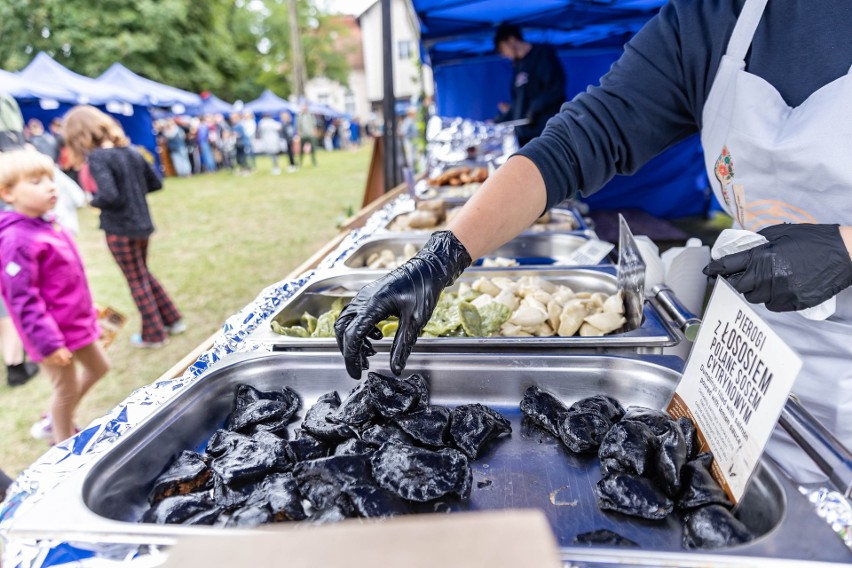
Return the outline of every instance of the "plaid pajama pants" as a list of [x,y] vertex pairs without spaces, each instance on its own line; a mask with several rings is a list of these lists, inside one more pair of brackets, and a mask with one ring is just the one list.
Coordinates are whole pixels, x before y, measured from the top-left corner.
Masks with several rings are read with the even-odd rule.
[[142,340],[148,342],[161,342],[167,338],[167,327],[181,319],[181,315],[163,287],[148,269],[147,260],[148,239],[138,239],[122,236],[107,234],[106,238],[108,247],[128,282],[133,299],[140,313],[142,322]]

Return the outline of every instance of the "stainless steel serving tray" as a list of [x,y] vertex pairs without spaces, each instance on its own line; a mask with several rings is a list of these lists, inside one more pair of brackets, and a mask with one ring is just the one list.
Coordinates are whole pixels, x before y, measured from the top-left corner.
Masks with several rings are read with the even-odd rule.
[[[576,250],[589,240],[589,236],[581,234],[557,233],[524,233],[485,256],[489,258],[500,257],[517,259],[521,266],[532,266],[551,265],[565,260]],[[354,269],[367,269],[367,259],[374,253],[378,253],[385,249],[389,250],[396,256],[402,256],[404,247],[408,244],[413,244],[419,251],[425,244],[431,235],[420,232],[415,233],[381,233],[371,237],[358,246],[344,262],[344,266]]]
[[[550,233],[560,232],[564,233],[589,231],[589,228],[582,216],[576,209],[570,209],[554,208],[549,211],[551,215],[551,219],[550,223],[534,224],[521,234],[552,232]],[[399,217],[409,213],[401,213],[390,220],[384,229],[393,233],[425,232],[430,233],[444,228],[444,224],[434,227],[422,229],[399,230],[390,228]],[[571,222],[573,226],[573,229],[559,230],[553,229],[557,224]],[[448,202],[451,209],[462,205],[453,206],[453,204]]]
[[[478,401],[496,408],[513,423],[513,435],[494,442],[473,465],[474,490],[468,503],[444,502],[440,510],[481,510],[515,508],[538,508],[545,512],[566,560],[578,555],[585,559],[603,558],[615,563],[634,563],[643,558],[655,565],[714,565],[713,558],[747,558],[752,565],[755,557],[820,560],[849,560],[850,554],[830,528],[814,514],[808,502],[771,462],[764,459],[738,511],[741,520],[760,536],[751,543],[709,555],[689,553],[681,549],[681,527],[675,517],[656,523],[599,511],[592,488],[600,476],[597,458],[572,455],[558,441],[523,423],[518,405],[527,386],[536,385],[556,394],[567,403],[601,391],[616,397],[624,403],[660,408],[667,402],[679,379],[679,358],[657,357],[504,355],[487,357],[462,354],[413,355],[405,372],[421,372],[429,382],[432,403],[451,406]],[[122,438],[115,447],[85,471],[75,475],[18,519],[12,535],[48,537],[55,535],[70,541],[173,543],[177,536],[234,534],[239,531],[204,527],[163,526],[138,523],[154,480],[181,450],[198,448],[222,425],[231,408],[236,385],[246,383],[263,390],[290,386],[302,395],[304,406],[299,416],[323,394],[334,389],[344,396],[356,384],[346,375],[340,355],[323,353],[280,353],[263,355],[247,354],[228,358]],[[570,546],[576,534],[606,527],[640,544],[643,549],[615,550]]]
[[[434,351],[475,352],[512,350],[556,350],[660,354],[663,348],[680,343],[681,335],[654,306],[645,302],[643,321],[640,328],[601,337],[463,337],[419,338],[414,351]],[[576,291],[615,293],[617,289],[614,266],[573,268],[557,267],[478,268],[466,270],[449,290],[454,290],[463,282],[470,284],[482,276],[517,278],[524,276],[539,276],[553,283],[567,285]],[[321,294],[323,290],[346,289],[356,291],[388,272],[361,269],[329,274],[319,278],[298,292],[284,304],[272,319],[285,326],[294,324],[306,311],[316,316],[329,309],[335,298]],[[273,344],[277,350],[302,350],[311,349],[338,350],[335,338],[301,338],[278,335],[271,330],[270,322],[262,322],[246,340]],[[378,351],[389,351],[392,339],[388,338],[372,342]]]

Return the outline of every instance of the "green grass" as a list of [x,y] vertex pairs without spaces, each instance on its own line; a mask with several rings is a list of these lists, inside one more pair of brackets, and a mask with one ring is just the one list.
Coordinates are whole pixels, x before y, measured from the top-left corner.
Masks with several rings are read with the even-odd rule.
[[[129,322],[108,352],[113,368],[84,399],[77,413],[77,423],[83,425],[107,412],[135,389],[152,382],[223,325],[226,319],[254,299],[263,288],[281,279],[338,233],[337,223],[361,205],[371,148],[367,146],[355,152],[319,153],[317,169],[307,165],[296,173],[271,176],[269,158],[258,157],[258,172],[243,178],[224,172],[185,179],[168,178],[164,190],[149,195],[149,203],[157,230],[149,243],[149,266],[182,310],[189,330],[158,351],[137,350],[128,344],[129,335],[139,332],[139,318],[125,281],[106,246],[95,209],[81,210],[79,246],[96,303],[112,306],[129,316]],[[46,443],[31,440],[28,429],[48,407],[51,390],[47,379],[42,373],[26,385],[11,390],[0,376],[0,468],[15,476],[47,449]]]

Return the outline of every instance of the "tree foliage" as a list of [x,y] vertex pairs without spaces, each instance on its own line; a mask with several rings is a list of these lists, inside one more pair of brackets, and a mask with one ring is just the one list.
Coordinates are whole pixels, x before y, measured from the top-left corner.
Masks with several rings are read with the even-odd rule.
[[[156,81],[197,92],[209,90],[226,99],[253,99],[267,86],[283,97],[292,91],[289,22],[286,0],[100,0],[96,2],[80,2],[64,0],[3,0],[0,4],[0,69],[20,70],[40,51],[44,51],[71,70],[92,77],[99,75],[115,62],[119,62],[135,72]],[[325,76],[345,82],[348,69],[345,54],[334,51],[335,39],[348,31],[317,8],[313,0],[298,0],[298,9],[308,77]]]

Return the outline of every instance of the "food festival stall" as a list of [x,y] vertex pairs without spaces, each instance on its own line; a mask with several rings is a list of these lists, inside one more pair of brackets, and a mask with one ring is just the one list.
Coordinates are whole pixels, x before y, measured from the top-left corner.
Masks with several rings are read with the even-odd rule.
[[[419,342],[402,377],[421,376],[431,405],[455,408],[485,405],[501,413],[511,431],[472,454],[465,497],[414,500],[405,505],[408,512],[480,511],[533,508],[544,512],[565,565],[633,564],[694,566],[785,565],[803,561],[848,562],[852,509],[843,495],[849,488],[843,456],[849,454],[792,402],[782,417],[803,444],[833,468],[832,483],[799,488],[769,458],[762,458],[735,512],[751,535],[748,543],[705,550],[686,549],[679,512],[655,522],[602,510],[593,486],[601,476],[597,454],[573,454],[517,411],[533,390],[552,394],[566,404],[603,393],[628,406],[664,409],[680,380],[685,361],[661,353],[662,347],[683,341],[684,323],[696,319],[679,308],[675,297],[662,302],[647,298],[635,330],[626,324],[608,335],[471,337],[466,333],[426,338]],[[226,321],[223,329],[157,381],[133,393],[108,414],[92,423],[75,437],[51,449],[18,478],[0,512],[0,528],[4,537],[5,566],[49,566],[70,563],[159,565],[182,536],[242,536],[258,523],[230,514],[208,526],[152,523],[149,500],[160,489],[152,489],[176,457],[211,451],[222,427],[232,422],[234,392],[251,387],[261,393],[296,392],[303,408],[279,435],[293,448],[307,439],[295,429],[308,427],[304,411],[336,390],[342,399],[353,387],[333,338],[281,335],[308,311],[320,321],[326,308],[383,272],[363,266],[376,244],[422,243],[423,230],[390,231],[394,219],[435,204],[418,196],[439,188],[425,181],[412,197],[403,186],[360,211],[345,231],[287,277],[263,290],[254,301]],[[453,290],[528,278],[555,286],[567,285],[579,293],[620,297],[617,266],[605,252],[598,265],[578,266],[554,253],[560,240],[595,243],[595,233],[575,209],[566,208],[577,222],[566,230],[529,233],[505,250],[520,266],[471,267]],[[617,541],[576,540],[604,529],[639,546],[623,549]],[[372,359],[375,370],[385,374],[390,337],[374,342],[380,354]],[[216,495],[220,487],[202,485],[187,495]],[[363,429],[358,442],[370,439]],[[443,163],[445,171],[460,164]],[[372,461],[375,476],[381,462]],[[386,442],[381,451],[397,446]]]
[[[564,565],[799,566],[804,562],[847,563],[852,559],[852,509],[847,498],[852,487],[852,457],[793,400],[786,405],[780,420],[830,476],[824,484],[799,487],[770,458],[761,458],[736,502],[737,527],[720,542],[696,546],[695,511],[679,497],[676,513],[671,500],[643,500],[642,515],[624,514],[636,504],[613,503],[625,492],[601,490],[602,468],[614,468],[623,455],[578,451],[535,417],[537,404],[553,404],[559,413],[586,416],[568,405],[604,394],[625,407],[606,419],[607,435],[634,405],[663,411],[684,381],[685,361],[662,350],[693,338],[697,320],[665,288],[655,289],[631,308],[628,300],[644,290],[621,278],[630,259],[623,244],[618,257],[603,245],[576,205],[569,202],[462,276],[446,297],[445,315],[418,344],[400,381],[371,377],[357,384],[348,377],[328,324],[357,290],[418,250],[427,236],[479,187],[485,173],[503,161],[512,150],[511,131],[472,121],[440,120],[430,131],[430,176],[417,184],[401,186],[362,209],[333,241],[226,321],[223,328],[152,384],[141,388],[74,437],[52,448],[17,479],[0,511],[5,566],[161,565],[182,537],[238,538],[271,521],[325,524],[346,517],[393,516],[399,514],[534,509],[544,514]],[[384,493],[398,475],[396,451],[411,462],[436,454],[465,474],[449,480],[436,474],[404,488],[406,497]],[[681,461],[685,460],[687,434],[666,425],[644,455],[655,476],[667,483],[662,437],[674,435]],[[381,388],[400,383],[410,396],[404,410],[392,413],[394,426],[376,416]],[[420,411],[444,416],[438,438],[417,438],[410,419]],[[475,447],[453,428],[465,411],[490,428]],[[372,370],[388,376],[387,355],[395,328],[391,319],[383,323]],[[315,472],[318,462],[338,464],[351,479],[330,493],[329,471]],[[587,310],[571,330],[562,330],[573,300],[600,307],[591,316]],[[271,485],[280,504],[245,505]],[[351,421],[324,419],[341,408],[370,416]],[[718,493],[700,509],[718,511],[718,501],[734,505]],[[546,319],[529,311],[534,300],[545,306]],[[238,465],[223,463],[231,450],[241,452]],[[250,408],[264,419],[240,423]],[[368,405],[357,407],[361,395],[370,397]],[[435,493],[434,480],[449,486]],[[300,483],[321,477],[317,486]],[[690,476],[701,477],[693,464]]]

